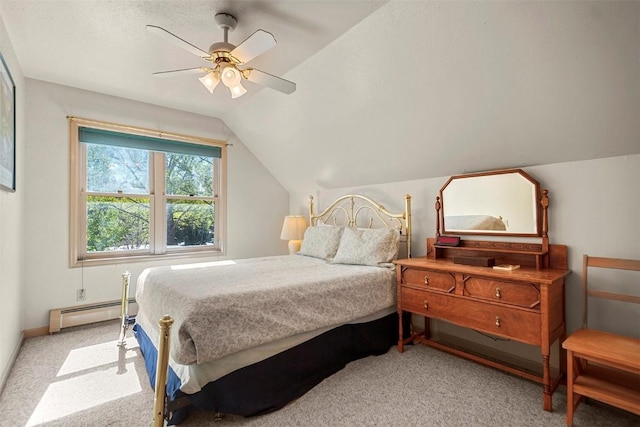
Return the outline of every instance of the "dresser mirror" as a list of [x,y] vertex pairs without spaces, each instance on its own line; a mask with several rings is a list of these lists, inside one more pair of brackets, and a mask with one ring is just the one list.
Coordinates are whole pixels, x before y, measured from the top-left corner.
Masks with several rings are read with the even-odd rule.
[[541,195],[539,182],[520,169],[510,169],[452,176],[441,189],[436,208],[439,212],[438,219],[438,227],[445,234],[462,234],[542,237]]

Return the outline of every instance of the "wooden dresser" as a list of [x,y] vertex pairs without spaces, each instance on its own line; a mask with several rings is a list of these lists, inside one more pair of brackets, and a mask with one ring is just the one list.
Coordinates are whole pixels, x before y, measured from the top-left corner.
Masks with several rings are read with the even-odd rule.
[[[544,387],[543,406],[546,411],[552,411],[552,395],[564,373],[565,359],[560,344],[565,337],[564,283],[567,275],[567,247],[562,245],[536,245],[481,241],[462,241],[459,247],[437,247],[435,239],[427,239],[427,257],[397,260],[397,300],[400,319],[398,349],[402,353],[406,344],[413,341],[440,349],[542,383]],[[442,343],[431,338],[430,319],[439,319],[467,328],[539,347],[542,355],[542,374],[537,374]],[[509,271],[497,270],[493,268],[453,263],[453,257],[493,257],[497,263],[510,263],[522,265],[520,269]],[[412,322],[410,331],[403,331],[402,318],[405,312],[424,316],[424,330],[415,330]],[[550,365],[551,345],[558,340],[560,367],[552,373]]]

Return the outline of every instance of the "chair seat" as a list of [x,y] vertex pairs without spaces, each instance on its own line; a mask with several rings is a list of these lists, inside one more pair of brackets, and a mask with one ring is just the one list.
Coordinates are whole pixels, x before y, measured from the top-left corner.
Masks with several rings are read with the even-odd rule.
[[623,336],[597,330],[585,329],[581,329],[576,331],[562,343],[564,349],[571,351],[588,359],[613,366],[621,369],[636,373],[640,373],[640,339]]

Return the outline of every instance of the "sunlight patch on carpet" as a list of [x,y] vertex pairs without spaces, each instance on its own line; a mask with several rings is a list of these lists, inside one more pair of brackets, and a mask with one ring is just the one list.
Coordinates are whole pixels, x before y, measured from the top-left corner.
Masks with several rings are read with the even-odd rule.
[[[59,377],[86,370],[119,362],[122,363],[120,352],[121,348],[117,346],[117,340],[113,341],[71,350],[62,366],[56,375]],[[130,337],[126,339],[126,351],[123,359],[133,359],[138,355],[132,350],[138,347],[138,343],[134,337]]]
[[26,427],[33,426],[63,418],[67,416],[142,392],[142,388],[135,367],[134,360],[138,353],[133,350],[137,345],[136,339],[132,337],[127,339],[127,348],[120,348],[115,341],[75,349],[70,352],[55,378],[46,390],[27,422]]

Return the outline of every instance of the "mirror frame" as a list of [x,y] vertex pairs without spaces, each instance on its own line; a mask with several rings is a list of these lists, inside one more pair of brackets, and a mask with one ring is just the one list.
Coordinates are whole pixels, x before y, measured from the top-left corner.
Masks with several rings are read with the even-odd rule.
[[[481,235],[504,236],[537,237],[545,237],[546,233],[545,226],[543,223],[546,216],[546,210],[548,205],[547,190],[541,191],[539,182],[521,169],[504,169],[484,172],[456,175],[450,177],[440,190],[439,195],[436,201],[437,221],[437,235],[440,235],[440,229],[443,234],[454,235]],[[456,180],[477,178],[503,174],[518,174],[524,178],[532,184],[535,195],[535,232],[531,233],[514,233],[506,231],[497,230],[493,231],[473,230],[466,231],[456,230],[447,230],[445,222],[445,211],[446,201],[444,198],[444,193],[448,186]]]

